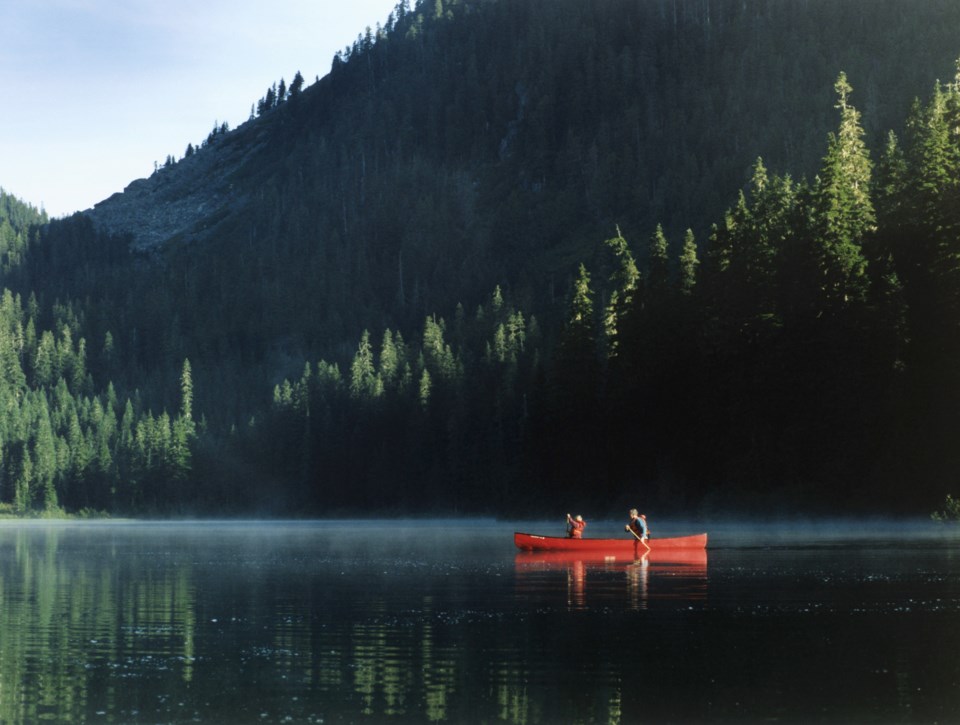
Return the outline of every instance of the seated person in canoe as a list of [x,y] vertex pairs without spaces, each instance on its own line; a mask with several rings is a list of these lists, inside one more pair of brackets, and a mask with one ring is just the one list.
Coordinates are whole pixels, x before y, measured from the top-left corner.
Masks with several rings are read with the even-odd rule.
[[567,512],[567,529],[568,537],[578,539],[582,538],[583,530],[585,528],[586,524],[581,515],[573,517]]

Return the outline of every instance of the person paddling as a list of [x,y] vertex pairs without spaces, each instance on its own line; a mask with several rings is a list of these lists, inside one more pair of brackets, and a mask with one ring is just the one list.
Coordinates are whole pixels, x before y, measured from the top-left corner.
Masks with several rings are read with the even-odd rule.
[[645,547],[647,551],[650,551],[650,546],[646,543],[649,536],[645,515],[638,513],[637,509],[632,509],[629,511],[630,521],[625,527],[625,530],[631,532],[636,539]]
[[578,539],[582,538],[583,529],[585,528],[586,524],[581,515],[573,517],[567,512],[567,525],[568,537]]

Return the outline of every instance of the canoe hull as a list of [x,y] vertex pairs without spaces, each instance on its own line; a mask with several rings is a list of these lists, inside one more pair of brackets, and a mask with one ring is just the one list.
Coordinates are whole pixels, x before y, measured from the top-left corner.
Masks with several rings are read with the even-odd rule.
[[[514,539],[516,547],[525,551],[540,551],[612,553],[633,553],[637,547],[643,548],[635,538],[601,539],[593,539],[589,538],[577,539],[565,537],[543,536],[520,532],[515,532]],[[707,533],[697,535],[663,538],[650,538],[647,543],[652,551],[675,550],[681,549],[702,550],[707,547]]]

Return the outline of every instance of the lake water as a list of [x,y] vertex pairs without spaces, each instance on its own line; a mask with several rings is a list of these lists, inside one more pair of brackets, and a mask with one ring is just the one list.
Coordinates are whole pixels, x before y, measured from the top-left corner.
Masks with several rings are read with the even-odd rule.
[[[514,530],[561,535],[563,522],[427,521],[224,523],[0,523],[0,722],[211,723],[465,722],[469,723],[798,722],[960,722],[960,535],[956,528],[898,524],[797,526],[655,523],[660,535],[710,531],[710,548],[701,556],[675,562],[557,560],[517,553],[511,538]],[[623,522],[591,522],[588,534],[619,535]]]

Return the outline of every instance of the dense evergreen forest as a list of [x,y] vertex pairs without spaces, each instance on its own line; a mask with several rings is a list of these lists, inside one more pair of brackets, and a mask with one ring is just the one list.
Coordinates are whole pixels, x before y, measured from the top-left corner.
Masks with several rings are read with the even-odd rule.
[[149,248],[80,214],[56,221],[0,192],[0,416],[0,504],[18,512],[90,509],[122,513],[543,512],[553,507],[596,515],[639,504],[656,511],[929,512],[960,487],[960,298],[960,67],[952,69],[960,12],[954,3],[860,3],[697,0],[476,2],[435,0],[397,6],[387,22],[336,55],[330,74],[304,89],[302,77],[268,90],[250,121],[232,132],[224,126],[155,172],[158,180],[183,178],[219,146],[250,148],[243,165],[229,172],[238,202],[197,225],[199,235]]

